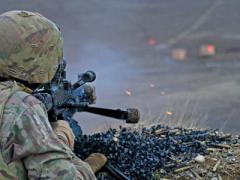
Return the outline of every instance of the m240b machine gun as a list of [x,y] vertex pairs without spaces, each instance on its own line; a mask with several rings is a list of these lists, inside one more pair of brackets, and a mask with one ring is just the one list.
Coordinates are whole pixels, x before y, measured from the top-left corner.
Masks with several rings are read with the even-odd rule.
[[66,74],[65,67],[66,69],[66,64],[65,60],[62,60],[59,66],[56,74],[52,81],[36,89],[33,93],[35,97],[42,101],[48,111],[48,114],[50,121],[55,121],[61,119],[68,121],[69,124],[72,129],[76,137],[82,134],[81,128],[78,124],[77,121],[72,118],[76,112],[88,112],[101,115],[123,120],[126,120],[126,123],[137,123],[140,117],[139,112],[137,109],[130,108],[126,110],[117,109],[117,110],[103,108],[93,107],[88,106],[94,104],[96,99],[95,91],[95,87],[90,83],[94,81],[96,77],[95,73],[92,71],[88,71],[82,74],[78,74],[78,81],[72,84],[71,82],[66,79]]

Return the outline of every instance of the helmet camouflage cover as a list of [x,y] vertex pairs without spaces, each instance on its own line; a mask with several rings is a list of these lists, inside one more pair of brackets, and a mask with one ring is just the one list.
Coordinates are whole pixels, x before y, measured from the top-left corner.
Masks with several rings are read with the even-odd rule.
[[63,39],[61,33],[56,25],[52,22],[38,13],[34,13],[26,11],[10,11],[0,15],[0,76],[7,78],[11,77],[19,79],[25,81],[29,83],[46,83],[50,81],[54,76],[57,70],[60,61],[63,57]]

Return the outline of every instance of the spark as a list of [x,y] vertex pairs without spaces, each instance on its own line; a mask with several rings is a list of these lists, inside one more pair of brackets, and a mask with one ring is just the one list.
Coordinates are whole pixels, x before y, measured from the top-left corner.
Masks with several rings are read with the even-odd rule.
[[133,95],[132,94],[132,92],[128,90],[126,90],[125,93],[129,96]]
[[155,84],[151,83],[149,84],[151,88],[154,88],[155,86]]
[[172,112],[168,111],[167,112],[166,110],[165,115],[170,116],[174,115],[173,114]]

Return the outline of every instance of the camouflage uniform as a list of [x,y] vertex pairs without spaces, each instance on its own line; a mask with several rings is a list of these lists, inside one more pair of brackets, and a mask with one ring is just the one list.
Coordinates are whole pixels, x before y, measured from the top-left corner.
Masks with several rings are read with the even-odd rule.
[[[75,156],[69,148],[59,142],[48,121],[47,114],[45,109],[41,102],[31,95],[25,92],[21,91],[22,88],[12,81],[0,83],[0,110],[1,114],[0,139],[1,154],[4,161],[8,166],[11,172],[13,172],[20,179],[59,179],[59,178],[68,180],[73,179],[96,179],[90,168],[85,162],[81,162],[80,167],[77,169],[74,163]],[[4,176],[3,172],[0,177]],[[3,178],[7,180],[7,177]]]
[[[61,143],[54,132],[48,120],[47,113],[43,104],[34,97],[26,92],[24,86],[21,86],[14,81],[0,82],[0,179],[65,179],[69,180],[74,179],[96,179],[89,165],[76,157],[67,145]],[[51,21],[39,14],[25,11],[10,11],[0,15],[0,77],[8,79],[17,79],[29,84],[37,83],[42,84],[46,83],[52,80],[57,70],[59,63],[63,57],[63,39],[58,27]]]

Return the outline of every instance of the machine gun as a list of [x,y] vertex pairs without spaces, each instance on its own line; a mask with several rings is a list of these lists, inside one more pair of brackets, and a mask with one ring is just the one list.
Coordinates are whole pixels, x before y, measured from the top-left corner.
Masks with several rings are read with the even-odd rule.
[[93,82],[96,78],[96,74],[92,71],[88,71],[82,74],[78,74],[78,81],[72,84],[71,82],[66,79],[66,74],[65,67],[66,69],[66,64],[65,60],[62,60],[54,77],[52,81],[34,90],[33,95],[37,98],[42,101],[48,111],[48,114],[50,121],[55,121],[59,119],[67,120],[76,137],[82,134],[81,128],[78,124],[77,121],[72,118],[76,112],[88,112],[101,115],[123,120],[126,120],[126,123],[137,123],[139,120],[139,110],[130,108],[126,110],[117,109],[117,110],[94,107],[88,105],[94,104],[96,99],[95,91],[95,87],[89,83]]

